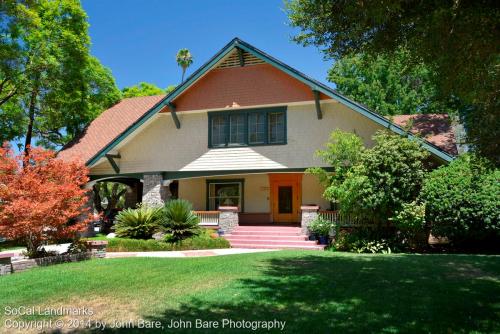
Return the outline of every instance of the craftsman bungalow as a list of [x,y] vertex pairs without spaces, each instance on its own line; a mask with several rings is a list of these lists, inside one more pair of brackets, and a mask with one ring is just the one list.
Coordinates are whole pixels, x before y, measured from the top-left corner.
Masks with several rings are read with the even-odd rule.
[[[104,180],[123,182],[131,187],[125,198],[128,206],[140,201],[155,203],[175,197],[189,200],[202,218],[202,223],[218,225],[228,233],[237,225],[303,223],[319,209],[330,210],[330,203],[322,198],[323,189],[314,176],[304,174],[305,168],[325,165],[314,154],[316,150],[322,148],[333,129],[357,132],[369,147],[373,144],[371,137],[377,130],[386,128],[397,133],[404,133],[402,126],[411,116],[399,116],[391,121],[371,111],[366,107],[343,96],[334,90],[312,79],[236,37],[168,95],[131,98],[122,101],[103,113],[88,126],[82,135],[64,148],[58,155],[65,159],[82,158],[90,169],[91,184]],[[423,133],[425,140],[423,144],[437,164],[449,162],[456,153],[455,140],[447,117],[443,115],[414,116],[414,130]],[[240,246],[254,246],[257,240],[239,242],[232,240],[233,244]]]

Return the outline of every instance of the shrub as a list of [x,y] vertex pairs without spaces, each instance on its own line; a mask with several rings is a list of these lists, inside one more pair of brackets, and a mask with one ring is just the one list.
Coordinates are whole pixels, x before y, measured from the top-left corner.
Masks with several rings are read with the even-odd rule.
[[78,232],[85,230],[91,218],[91,213],[87,206],[88,198],[83,187],[88,181],[88,169],[81,162],[67,162],[56,157],[54,152],[36,148],[30,148],[28,156],[20,155],[14,156],[9,147],[4,145],[0,150],[0,235],[8,239],[17,241],[27,247],[27,253],[29,257],[38,257],[46,255],[40,250],[41,244],[74,238]]
[[152,234],[158,229],[163,218],[163,212],[162,207],[150,207],[145,205],[141,205],[134,209],[131,208],[120,211],[116,217],[115,231],[117,236],[126,238],[141,239],[147,239],[151,238]]
[[313,221],[309,224],[308,228],[313,234],[321,236],[328,236],[330,233],[334,225],[331,222],[324,219],[320,217],[318,217]]
[[166,202],[164,209],[164,218],[162,222],[162,227],[165,231],[167,233],[171,234],[172,241],[179,241],[190,237],[200,233],[199,219],[193,212],[191,203],[185,200],[180,199],[176,199]]
[[418,203],[414,201],[412,202],[402,204],[402,209],[397,212],[395,216],[390,219],[398,230],[397,239],[402,245],[411,247],[412,248],[419,248],[427,243],[428,235],[426,232],[425,211],[425,203],[416,204]]
[[135,251],[139,252],[150,251],[164,251],[187,250],[216,249],[225,248],[229,248],[230,246],[229,242],[225,239],[221,237],[215,238],[210,237],[213,231],[202,229],[198,235],[180,241],[175,243],[166,242],[153,240],[154,239],[144,240],[138,239],[116,238],[107,239],[108,241],[107,251],[112,252],[131,252]]
[[498,234],[500,230],[500,176],[500,170],[490,169],[486,161],[471,155],[464,155],[452,162],[447,166],[443,166],[431,172],[423,187],[420,198],[426,203],[426,218],[434,235],[447,237],[456,243],[470,239],[481,237],[487,234]]
[[333,245],[333,250],[363,253],[391,253],[395,250],[401,249],[395,244],[395,240],[390,237],[390,231],[383,232],[366,228],[356,228],[349,231],[347,230],[341,230],[337,232]]
[[[322,152],[321,157],[337,171],[341,171],[340,177],[331,176],[328,178],[317,169],[313,170],[324,183],[326,179],[332,182],[325,190],[324,197],[329,200],[340,203],[340,210],[344,213],[352,213],[384,222],[402,208],[403,203],[407,203],[415,200],[419,194],[426,171],[424,167],[424,160],[428,157],[428,153],[422,148],[419,141],[410,139],[384,131],[379,131],[372,137],[377,144],[369,149],[360,150],[359,143],[352,138],[353,134],[345,135],[343,140],[332,140],[326,151]],[[339,157],[348,161],[343,161],[333,157]],[[338,130],[334,135],[339,138]]]

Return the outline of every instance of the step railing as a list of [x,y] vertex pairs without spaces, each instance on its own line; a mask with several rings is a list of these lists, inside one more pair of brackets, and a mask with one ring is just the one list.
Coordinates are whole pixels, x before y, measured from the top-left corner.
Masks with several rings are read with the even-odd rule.
[[193,211],[195,215],[199,217],[200,221],[200,225],[211,226],[218,226],[219,224],[220,211]]
[[326,220],[337,224],[341,227],[349,227],[368,226],[372,226],[373,223],[364,222],[355,215],[351,214],[342,214],[338,211],[333,211],[325,210],[323,211],[319,211],[318,214],[320,217]]

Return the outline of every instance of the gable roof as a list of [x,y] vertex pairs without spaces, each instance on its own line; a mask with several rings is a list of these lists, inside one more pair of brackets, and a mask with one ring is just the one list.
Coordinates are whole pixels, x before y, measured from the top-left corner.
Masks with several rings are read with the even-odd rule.
[[141,118],[144,114],[165,97],[165,95],[158,95],[154,96],[148,96],[129,98],[124,99],[112,107],[105,111],[88,125],[80,135],[64,146],[57,156],[66,160],[79,159],[83,161],[88,161],[127,129]]
[[[103,147],[86,162],[87,166],[95,163],[107,153],[154,115],[170,103],[222,60],[227,55],[235,49],[239,49],[249,53],[269,64],[274,66],[279,69],[309,86],[313,90],[320,92],[348,107],[379,124],[399,134],[405,134],[405,131],[398,125],[392,122],[386,118],[372,111],[366,107],[342,95],[333,89],[311,78],[238,38],[234,38],[203,65],[190,75],[186,80],[167,95],[162,98],[146,112],[111,141],[107,145]],[[423,147],[444,161],[450,161],[454,158],[445,151],[427,141],[423,141]]]
[[429,142],[433,144],[449,154],[454,156],[458,154],[455,136],[451,122],[448,115],[444,114],[416,114],[412,115],[398,115],[393,117],[393,122],[400,126],[406,127],[409,121],[413,122],[410,130],[412,133],[420,135]]

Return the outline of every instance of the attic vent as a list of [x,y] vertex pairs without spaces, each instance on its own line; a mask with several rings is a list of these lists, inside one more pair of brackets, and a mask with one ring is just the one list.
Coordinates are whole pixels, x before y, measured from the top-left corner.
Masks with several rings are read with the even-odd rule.
[[[240,65],[240,59],[237,50],[233,50],[217,68],[222,68],[239,67]],[[252,65],[261,64],[266,63],[262,60],[247,52],[243,51],[243,55],[245,66]]]

